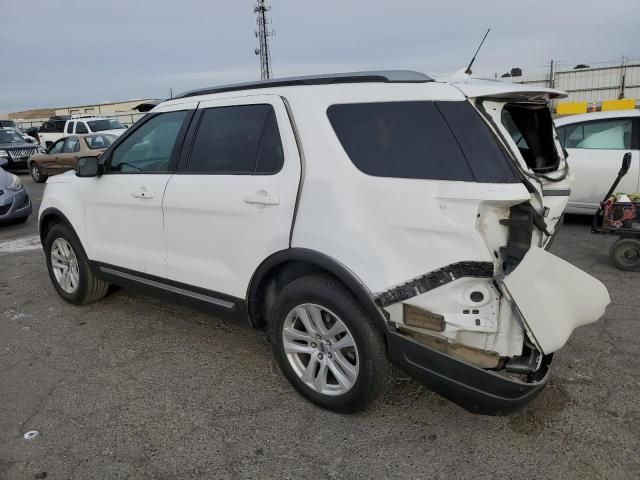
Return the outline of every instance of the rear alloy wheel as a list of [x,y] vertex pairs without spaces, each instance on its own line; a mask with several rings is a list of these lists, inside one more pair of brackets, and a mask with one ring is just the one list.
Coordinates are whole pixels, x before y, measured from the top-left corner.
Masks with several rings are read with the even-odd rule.
[[46,181],[47,177],[47,176],[44,172],[36,163],[32,163],[31,167],[30,168],[30,172],[34,181],[37,183],[42,183]]
[[345,286],[329,275],[313,275],[299,278],[286,285],[278,294],[269,315],[269,332],[274,355],[282,372],[289,381],[304,397],[325,408],[340,412],[352,412],[367,408],[384,390],[388,381],[390,370],[383,336],[357,300]]
[[287,316],[282,330],[283,344],[290,365],[301,380],[311,389],[321,394],[330,395],[341,395],[350,390],[357,380],[359,364],[358,351],[352,335],[342,321],[333,313],[321,306],[307,303],[294,307]]
[[632,238],[621,238],[612,245],[610,252],[610,256],[615,265],[620,269],[628,271],[640,271],[640,239]]

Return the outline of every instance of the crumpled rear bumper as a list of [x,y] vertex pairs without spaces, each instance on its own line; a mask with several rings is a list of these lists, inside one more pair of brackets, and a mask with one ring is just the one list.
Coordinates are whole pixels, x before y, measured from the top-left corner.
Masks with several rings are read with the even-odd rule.
[[545,356],[539,369],[535,374],[536,380],[530,383],[508,378],[491,371],[482,369],[443,353],[431,349],[396,331],[391,330],[387,331],[387,343],[390,360],[398,368],[433,391],[473,413],[489,415],[507,415],[521,408],[533,400],[544,388],[549,379],[552,355]]

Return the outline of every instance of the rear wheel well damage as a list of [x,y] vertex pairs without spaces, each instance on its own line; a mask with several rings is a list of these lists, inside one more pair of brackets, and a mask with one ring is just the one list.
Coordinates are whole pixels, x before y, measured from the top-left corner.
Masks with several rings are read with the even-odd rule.
[[382,312],[376,305],[372,294],[356,276],[339,262],[328,256],[319,252],[306,249],[292,248],[274,254],[263,262],[253,275],[247,293],[247,307],[250,320],[254,328],[264,329],[267,325],[268,313],[273,305],[278,294],[285,286],[295,280],[304,276],[323,274],[330,275],[343,285],[362,305],[377,327],[384,333],[387,328],[386,320]]

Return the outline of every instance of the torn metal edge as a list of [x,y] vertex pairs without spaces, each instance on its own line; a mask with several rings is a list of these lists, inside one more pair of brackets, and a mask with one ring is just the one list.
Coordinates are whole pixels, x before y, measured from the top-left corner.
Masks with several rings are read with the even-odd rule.
[[494,270],[493,262],[466,261],[451,264],[423,275],[412,280],[375,295],[374,298],[377,305],[382,308],[411,298],[439,287],[449,283],[460,278],[468,277],[481,278],[493,278]]

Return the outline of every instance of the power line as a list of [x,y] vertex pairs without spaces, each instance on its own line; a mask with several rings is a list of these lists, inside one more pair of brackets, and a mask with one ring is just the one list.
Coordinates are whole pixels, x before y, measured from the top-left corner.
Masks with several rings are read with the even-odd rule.
[[267,5],[266,0],[256,0],[256,4],[254,8],[254,13],[256,13],[256,27],[255,34],[259,42],[259,47],[255,49],[255,54],[259,56],[260,60],[260,71],[262,80],[269,79],[272,77],[271,60],[269,45],[269,37],[275,35],[275,31],[269,28],[271,24],[271,21],[267,14],[271,7]]

